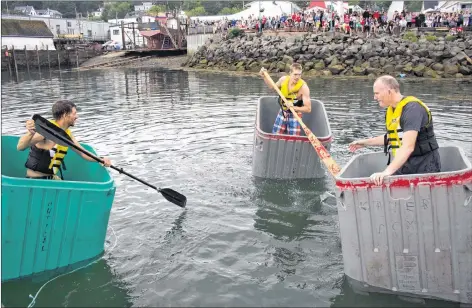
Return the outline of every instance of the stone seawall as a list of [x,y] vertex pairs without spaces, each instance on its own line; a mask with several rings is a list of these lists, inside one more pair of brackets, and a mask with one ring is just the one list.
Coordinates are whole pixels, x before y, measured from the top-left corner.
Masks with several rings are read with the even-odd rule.
[[460,37],[448,35],[444,36],[425,33],[407,32],[400,37],[386,35],[379,37],[363,38],[355,35],[351,36],[341,34],[321,33],[317,34],[309,33],[299,37],[263,36],[243,34],[234,38],[219,38],[211,39],[187,60],[184,66],[199,69],[258,72],[262,66],[266,68],[271,72],[288,72],[291,63],[296,62],[302,64],[304,68],[304,75],[325,76],[337,75],[344,76],[365,76],[374,77],[384,74],[390,74],[396,76],[439,78],[450,78],[468,76],[472,78],[472,34],[465,34]]

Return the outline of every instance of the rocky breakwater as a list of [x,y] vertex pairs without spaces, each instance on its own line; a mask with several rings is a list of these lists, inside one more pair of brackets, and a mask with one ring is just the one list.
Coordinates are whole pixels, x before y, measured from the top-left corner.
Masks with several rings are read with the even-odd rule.
[[431,34],[417,34],[413,32],[408,32],[399,37],[387,35],[375,38],[363,38],[356,36],[351,37],[343,34],[308,34],[298,37],[244,35],[226,39],[211,39],[187,60],[183,66],[199,69],[258,72],[262,66],[272,72],[288,72],[291,63],[296,62],[303,64],[305,75],[324,76],[338,75],[345,76],[368,76],[373,78],[383,74],[400,75],[433,78],[451,78],[472,75],[472,65],[469,61],[472,56],[472,35],[465,35],[461,37],[449,36],[442,37]]

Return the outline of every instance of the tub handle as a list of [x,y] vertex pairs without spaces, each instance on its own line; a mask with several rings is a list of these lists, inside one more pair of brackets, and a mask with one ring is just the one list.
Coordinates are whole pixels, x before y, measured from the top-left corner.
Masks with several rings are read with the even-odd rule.
[[344,195],[344,191],[343,191],[340,193],[339,194],[338,198],[337,198],[341,208],[345,211],[347,210],[346,205],[345,207],[344,200],[345,196]]
[[409,189],[410,189],[410,193],[408,197],[404,198],[393,198],[391,194],[391,189],[390,185],[387,185],[387,192],[390,199],[391,200],[397,201],[400,200],[408,200],[412,198],[414,194],[414,184],[410,182]]
[[471,203],[472,199],[472,188],[468,185],[464,185],[464,189],[465,195],[466,197],[464,202],[464,206],[468,206]]
[[264,150],[263,149],[263,141],[256,137],[255,140],[255,148],[260,151]]

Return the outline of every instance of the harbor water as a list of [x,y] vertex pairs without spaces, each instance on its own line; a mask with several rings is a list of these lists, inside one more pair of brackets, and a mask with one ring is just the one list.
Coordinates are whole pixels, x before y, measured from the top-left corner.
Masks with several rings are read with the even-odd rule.
[[[110,157],[114,165],[159,187],[169,187],[187,196],[187,208],[182,209],[168,202],[156,191],[112,170],[117,186],[103,258],[92,265],[56,279],[46,285],[36,299],[35,307],[72,306],[120,307],[157,306],[218,306],[413,307],[417,305],[389,295],[374,294],[369,296],[354,293],[345,281],[333,181],[329,174],[317,180],[265,180],[254,178],[251,174],[256,103],[260,96],[275,95],[258,76],[178,71],[154,68],[142,69],[115,69],[21,73],[18,83],[2,72],[2,134],[20,135],[25,133],[25,121],[37,113],[50,118],[52,104],[59,99],[69,99],[77,104],[79,118],[72,130],[78,140],[92,145],[99,155]],[[371,79],[309,79],[310,95],[324,102],[334,139],[329,150],[339,165],[344,165],[352,156],[347,147],[352,140],[383,134],[384,112],[373,99]],[[431,108],[439,144],[459,145],[472,160],[472,101],[470,81],[406,79],[401,81],[403,94],[418,96]],[[40,287],[54,276],[49,274],[2,284],[2,302],[5,307],[28,306]],[[427,301],[429,307],[456,307],[452,302]]]

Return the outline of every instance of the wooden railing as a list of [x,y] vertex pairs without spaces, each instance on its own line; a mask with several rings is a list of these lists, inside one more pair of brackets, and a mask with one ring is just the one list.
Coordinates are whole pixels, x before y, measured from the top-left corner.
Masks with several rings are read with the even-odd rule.
[[195,27],[189,27],[188,30],[188,35],[199,34],[212,34],[213,32],[213,26],[199,26]]

